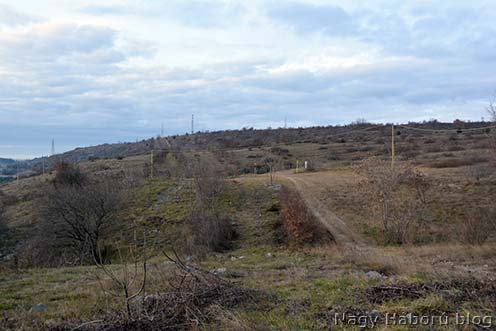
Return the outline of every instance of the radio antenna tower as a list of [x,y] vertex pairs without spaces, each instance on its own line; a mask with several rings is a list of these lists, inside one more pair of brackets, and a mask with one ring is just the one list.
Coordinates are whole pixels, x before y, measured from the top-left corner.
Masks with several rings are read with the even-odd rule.
[[164,137],[164,125],[162,121],[161,126],[161,137]]
[[287,127],[287,116],[285,116],[284,121],[284,129],[288,128]]
[[52,156],[55,155],[55,143],[54,139],[52,139],[51,146],[51,154]]

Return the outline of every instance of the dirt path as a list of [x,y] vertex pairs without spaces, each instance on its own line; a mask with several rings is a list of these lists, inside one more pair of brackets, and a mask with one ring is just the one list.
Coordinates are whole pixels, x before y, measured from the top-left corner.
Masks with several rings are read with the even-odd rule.
[[[420,253],[413,249],[408,254],[403,250],[399,251],[371,245],[347,224],[328,208],[323,201],[325,200],[324,192],[336,179],[336,174],[326,172],[304,173],[296,174],[291,171],[277,172],[277,179],[283,183],[293,185],[296,190],[300,193],[307,207],[311,209],[315,216],[330,232],[334,237],[337,244],[345,248],[345,251],[367,261],[371,259],[386,264],[390,263],[397,266],[399,269],[415,267],[412,269],[425,270],[434,270],[448,272],[451,274],[468,275],[482,279],[489,277],[496,277],[496,273],[486,266],[482,267],[470,259],[466,261],[443,263],[433,262],[433,259],[439,259],[439,254],[428,254],[429,258],[421,256],[422,249],[419,247]],[[445,260],[451,260],[448,255]],[[456,247],[452,248],[456,251]]]
[[338,245],[364,248],[368,246],[364,239],[362,238],[355,232],[340,218],[326,207],[322,202],[322,198],[318,197],[318,192],[322,191],[323,182],[321,177],[326,175],[322,173],[296,174],[289,172],[282,172],[277,174],[280,179],[288,181],[293,184],[295,188],[300,194],[304,200],[305,203],[310,209],[318,220],[327,228],[334,237]]

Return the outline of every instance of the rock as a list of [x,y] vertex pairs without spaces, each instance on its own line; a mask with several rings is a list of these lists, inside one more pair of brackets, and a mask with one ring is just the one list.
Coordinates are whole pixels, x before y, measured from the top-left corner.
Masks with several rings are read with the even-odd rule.
[[245,257],[246,256],[241,256],[237,258],[241,260],[244,259]]
[[229,259],[231,259],[231,261],[235,261],[239,258],[237,258],[233,256]]
[[48,307],[46,304],[41,304],[41,303],[36,305],[31,308],[31,312],[42,312],[49,308]]
[[272,258],[273,257],[272,252],[271,254],[270,252],[266,254],[267,259],[268,258]]
[[371,271],[370,271],[365,274],[368,278],[373,279],[383,279],[387,277],[378,272],[373,270]]
[[211,271],[213,274],[218,275],[222,275],[226,273],[227,271],[227,269],[225,268],[217,268],[219,269],[215,269]]

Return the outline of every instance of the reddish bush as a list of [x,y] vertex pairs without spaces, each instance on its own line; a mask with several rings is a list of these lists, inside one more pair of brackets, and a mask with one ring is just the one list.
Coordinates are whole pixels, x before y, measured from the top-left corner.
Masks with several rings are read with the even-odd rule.
[[332,240],[332,236],[315,218],[313,214],[308,208],[301,197],[297,192],[284,187],[283,187],[280,195],[282,208],[281,209],[281,218],[282,228],[284,232],[284,237],[288,242],[299,245],[304,244],[313,244],[333,241]]

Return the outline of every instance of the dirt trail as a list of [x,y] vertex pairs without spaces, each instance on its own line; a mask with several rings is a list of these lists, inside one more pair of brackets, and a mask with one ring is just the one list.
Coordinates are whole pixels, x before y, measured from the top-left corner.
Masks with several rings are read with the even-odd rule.
[[452,274],[457,274],[468,275],[482,279],[489,277],[496,277],[496,273],[484,267],[476,266],[469,262],[459,264],[455,263],[451,263],[447,265],[432,262],[432,259],[420,258],[413,252],[410,254],[399,254],[393,250],[388,250],[383,247],[379,247],[371,245],[347,224],[329,209],[323,202],[325,196],[320,196],[325,190],[335,179],[336,174],[325,172],[295,174],[291,171],[277,172],[278,179],[284,183],[292,184],[301,195],[306,205],[313,212],[315,216],[330,232],[334,237],[337,244],[345,248],[345,251],[366,260],[373,258],[376,262],[381,260],[386,264],[390,264],[407,268],[413,266],[420,268],[428,266],[423,270],[430,270],[435,265],[436,270],[440,271],[443,270]]
[[364,239],[362,238],[355,232],[341,219],[324,205],[318,196],[318,192],[322,190],[325,180],[323,180],[324,173],[295,174],[291,172],[282,172],[277,174],[280,179],[286,180],[293,184],[304,200],[305,203],[310,209],[318,220],[327,228],[334,237],[338,245],[364,248],[368,246]]

